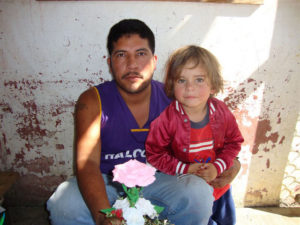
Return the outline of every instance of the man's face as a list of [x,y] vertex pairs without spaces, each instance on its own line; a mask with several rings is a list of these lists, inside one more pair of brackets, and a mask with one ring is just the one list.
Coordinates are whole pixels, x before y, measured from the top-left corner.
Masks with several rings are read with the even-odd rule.
[[156,68],[157,57],[153,55],[149,47],[148,40],[142,38],[136,34],[130,35],[125,35],[121,37],[118,41],[113,43],[113,50],[111,54],[110,58],[108,58],[108,64],[111,72],[119,88],[120,88],[127,93],[139,93],[146,89],[149,85],[151,81],[154,71]]

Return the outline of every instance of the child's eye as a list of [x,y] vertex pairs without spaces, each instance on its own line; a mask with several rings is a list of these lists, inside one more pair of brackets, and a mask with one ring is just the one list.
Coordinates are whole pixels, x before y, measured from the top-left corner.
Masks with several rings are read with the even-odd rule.
[[179,79],[178,78],[177,83],[181,84],[185,82],[185,80],[183,79]]
[[196,81],[197,83],[201,83],[205,81],[204,80],[203,78],[197,78]]

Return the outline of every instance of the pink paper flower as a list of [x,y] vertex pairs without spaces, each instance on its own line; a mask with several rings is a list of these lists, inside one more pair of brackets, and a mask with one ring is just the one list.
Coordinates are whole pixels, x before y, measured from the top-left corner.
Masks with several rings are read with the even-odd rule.
[[155,168],[138,161],[134,159],[135,160],[130,160],[125,163],[117,165],[116,165],[114,170],[112,171],[114,176],[113,181],[117,181],[117,182],[121,183],[130,188],[137,186],[143,187],[148,185],[154,182],[155,178]]

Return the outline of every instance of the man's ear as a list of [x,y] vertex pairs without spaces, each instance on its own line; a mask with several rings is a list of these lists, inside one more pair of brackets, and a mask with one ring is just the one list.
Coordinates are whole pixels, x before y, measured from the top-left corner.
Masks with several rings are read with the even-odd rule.
[[157,62],[157,55],[155,55],[153,56],[154,64],[154,70],[156,70]]
[[107,59],[107,63],[109,68],[109,72],[112,73],[111,66],[111,57],[108,57]]

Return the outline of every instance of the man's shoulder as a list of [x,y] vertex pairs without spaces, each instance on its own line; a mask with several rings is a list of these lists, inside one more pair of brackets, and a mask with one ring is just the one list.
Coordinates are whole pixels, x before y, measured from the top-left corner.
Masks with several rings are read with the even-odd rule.
[[112,79],[111,81],[106,81],[95,86],[98,90],[107,89],[108,89],[116,84],[115,83]]
[[152,99],[154,100],[151,102],[156,104],[154,105],[159,105],[161,107],[159,111],[161,112],[166,106],[170,104],[171,101],[167,96],[164,90],[164,86],[162,82],[152,80]]
[[118,94],[117,85],[116,87],[116,82],[113,80],[109,81],[106,81],[94,87],[97,89],[101,99],[104,97],[113,98],[113,96],[117,96]]
[[164,99],[168,99],[168,98],[165,93],[164,88],[164,84],[162,82],[154,80],[151,81],[152,87],[152,88],[154,91],[152,92],[157,94],[159,98],[163,97]]
[[153,80],[151,81],[152,87],[162,90],[164,89],[163,83],[159,81],[155,80]]

